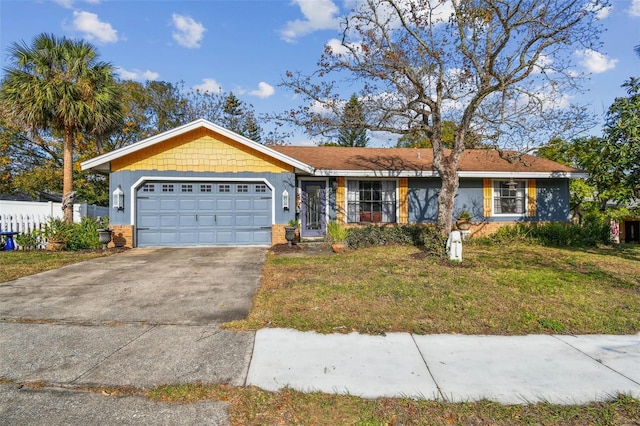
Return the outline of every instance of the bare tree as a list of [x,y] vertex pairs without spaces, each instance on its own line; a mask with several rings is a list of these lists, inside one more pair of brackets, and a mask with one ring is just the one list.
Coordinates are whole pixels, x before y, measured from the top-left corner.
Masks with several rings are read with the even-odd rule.
[[[311,135],[327,135],[339,128],[343,100],[339,94],[358,86],[367,130],[428,138],[432,143],[434,166],[442,181],[438,202],[437,228],[445,235],[451,228],[454,197],[459,185],[457,170],[459,160],[465,148],[465,140],[470,134],[482,136],[484,143],[501,150],[517,148],[521,153],[554,138],[591,125],[583,108],[567,105],[568,94],[580,89],[578,84],[585,76],[572,66],[571,59],[576,52],[588,53],[598,48],[599,26],[595,15],[606,5],[597,0],[364,0],[343,20],[342,40],[328,43],[314,73],[288,72],[282,84],[304,98],[306,105],[279,115],[278,119],[301,125]],[[457,122],[451,150],[441,140],[444,121]]]

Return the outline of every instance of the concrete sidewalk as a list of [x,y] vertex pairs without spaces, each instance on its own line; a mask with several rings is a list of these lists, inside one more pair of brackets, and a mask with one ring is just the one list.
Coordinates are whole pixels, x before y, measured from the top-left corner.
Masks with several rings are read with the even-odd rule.
[[371,336],[354,333],[325,335],[282,329],[261,329],[256,334],[254,350],[247,378],[247,385],[255,385],[268,390],[277,390],[287,386],[298,390],[348,394],[369,398],[384,397],[403,397],[422,398],[453,402],[487,399],[508,404],[547,402],[562,404],[579,404],[608,399],[621,393],[640,398],[640,335],[624,336],[593,335],[581,336],[536,335],[522,336],[413,335],[406,333],[390,333],[385,336]]

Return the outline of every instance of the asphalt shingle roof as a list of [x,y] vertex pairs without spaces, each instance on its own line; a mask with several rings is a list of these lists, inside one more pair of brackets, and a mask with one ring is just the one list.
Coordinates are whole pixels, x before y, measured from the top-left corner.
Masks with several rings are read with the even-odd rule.
[[[302,146],[273,146],[272,149],[320,170],[405,171],[432,171],[433,156],[431,149],[401,148],[361,148],[316,146],[312,147]],[[523,155],[516,160],[511,162],[501,157],[497,150],[488,150],[466,149],[461,158],[458,170],[469,172],[505,172],[522,173],[533,172],[556,173],[581,173],[581,170],[531,155]]]

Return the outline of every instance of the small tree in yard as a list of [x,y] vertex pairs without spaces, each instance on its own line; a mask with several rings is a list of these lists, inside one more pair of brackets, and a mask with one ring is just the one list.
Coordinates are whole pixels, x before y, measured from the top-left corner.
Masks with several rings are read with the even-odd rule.
[[[365,119],[363,126],[366,130],[408,135],[414,140],[429,139],[433,151],[434,165],[442,183],[438,199],[437,229],[444,235],[451,230],[454,200],[459,184],[457,169],[469,135],[481,135],[485,144],[492,146],[515,162],[519,157],[506,154],[507,147],[523,152],[539,144],[589,125],[583,108],[564,106],[561,97],[577,88],[576,83],[585,76],[571,68],[571,57],[576,51],[589,52],[596,49],[599,31],[595,15],[605,6],[596,0],[405,0],[363,0],[343,21],[342,39],[327,45],[314,74],[306,75],[299,72],[288,72],[282,84],[303,97],[307,104],[282,114],[276,118],[302,126],[310,135],[329,135],[340,129],[343,101],[340,96],[346,85],[360,84],[359,97]],[[448,150],[443,140],[444,122],[455,123],[453,140]]]

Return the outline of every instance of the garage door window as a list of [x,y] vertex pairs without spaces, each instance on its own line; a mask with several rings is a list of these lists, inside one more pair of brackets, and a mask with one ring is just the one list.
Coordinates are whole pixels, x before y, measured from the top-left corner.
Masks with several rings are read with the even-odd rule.
[[212,185],[208,184],[202,184],[204,185],[200,185],[200,192],[204,192],[208,193],[212,192]]
[[223,193],[229,193],[230,191],[230,185],[226,184],[220,184],[218,187],[218,192]]
[[267,192],[267,188],[266,185],[260,184],[259,184],[255,186],[255,192],[258,193],[265,193]]
[[248,193],[249,191],[249,186],[245,184],[242,184],[237,186],[237,192],[240,193]]
[[144,186],[143,184],[142,191],[145,192],[154,192],[155,190],[155,186],[152,184],[145,184]]
[[189,184],[185,184],[181,185],[181,192],[186,192],[190,193],[193,192],[193,185]]
[[162,184],[162,192],[174,192],[174,185],[172,184]]

